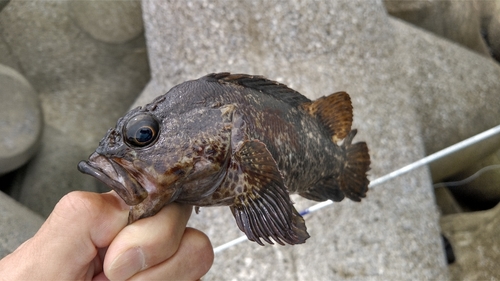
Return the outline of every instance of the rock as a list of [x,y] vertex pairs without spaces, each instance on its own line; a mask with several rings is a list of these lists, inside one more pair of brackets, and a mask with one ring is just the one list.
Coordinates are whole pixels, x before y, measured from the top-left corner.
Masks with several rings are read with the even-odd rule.
[[[500,112],[497,105],[500,104],[500,95],[496,94],[500,91],[500,67],[494,61],[467,51],[460,47],[443,40],[436,41],[436,37],[422,32],[418,33],[413,29],[409,29],[411,36],[400,37],[400,44],[414,47],[408,49],[405,55],[409,58],[399,63],[400,73],[400,78],[407,81],[411,89],[413,101],[418,114],[415,122],[420,123],[426,154],[431,154],[498,125],[500,118]],[[449,176],[460,171],[466,165],[470,163],[466,154],[462,160],[452,165],[437,168],[444,169],[439,174]],[[485,155],[493,153],[494,149]]]
[[488,22],[486,24],[486,32],[487,40],[492,56],[500,63],[500,0],[497,0],[489,2],[491,6],[489,8],[488,6],[483,9],[488,16],[486,16]]
[[483,160],[497,150],[500,142],[500,134],[496,133],[499,129],[498,125],[493,128],[489,129],[462,142],[447,151],[446,156],[434,159],[428,166],[432,173],[433,182],[437,184],[443,182],[449,181],[451,177],[464,170],[469,168],[473,164]]
[[477,6],[484,5],[486,1],[455,1],[451,0],[445,1],[438,0],[412,1],[384,0],[384,4],[390,14],[444,37],[463,45],[485,56],[491,56],[487,45],[482,37],[483,23],[484,14],[482,14],[482,9]]
[[43,218],[17,202],[2,192],[0,192],[0,259],[12,252],[25,241],[33,236],[44,222]]
[[[428,48],[442,56],[435,64],[451,59],[447,55],[449,43],[410,27],[398,21],[388,19],[381,3],[373,1],[329,1],[307,2],[293,1],[274,3],[268,1],[246,2],[223,1],[182,4],[154,1],[143,1],[143,10],[153,79],[144,92],[153,96],[164,93],[172,86],[189,79],[194,79],[211,72],[226,71],[259,74],[284,83],[313,99],[340,90],[346,90],[352,97],[354,109],[354,126],[359,133],[355,140],[367,140],[372,159],[371,180],[377,178],[424,156],[424,144],[421,134],[420,119],[415,110],[420,103],[416,87],[412,81],[426,77],[419,61]],[[444,253],[438,225],[438,217],[429,176],[426,169],[422,168],[377,187],[370,191],[366,200],[360,203],[341,202],[308,217],[306,221],[311,237],[304,245],[260,247],[254,243],[245,242],[217,255],[213,267],[205,278],[213,280],[232,278],[243,280],[264,279],[327,280],[366,279],[399,280],[445,279],[447,274]],[[188,224],[206,231],[215,247],[241,235],[228,208],[202,208],[200,215],[194,215]],[[294,197],[298,209],[315,203],[298,197]],[[141,96],[141,101],[150,100]]]
[[116,44],[124,43],[138,36],[143,30],[142,14],[140,1],[136,0],[116,1],[84,1],[74,0],[69,3],[72,11],[72,16],[76,21],[80,27],[90,34],[96,39],[104,42]]
[[96,40],[77,25],[70,15],[70,1],[12,1],[2,12],[0,19],[0,34],[12,57],[16,58],[24,75],[38,92],[44,114],[46,131],[42,139],[41,151],[31,163],[17,173],[16,179],[10,189],[14,197],[30,208],[44,215],[48,214],[63,195],[71,190],[83,190],[98,191],[103,190],[94,180],[79,173],[76,167],[77,163],[90,155],[106,132],[128,108],[149,80],[149,68],[144,36],[139,36],[122,44],[109,44]]
[[436,203],[439,208],[440,212],[442,216],[447,215],[459,213],[463,212],[462,207],[460,206],[451,192],[447,187],[439,186],[434,189],[436,190],[435,191]]
[[390,14],[451,40],[463,45],[477,52],[486,56],[491,56],[498,61],[500,61],[500,0],[484,1],[455,1],[451,0],[443,1],[437,0],[411,1],[384,0],[385,6]]
[[408,21],[413,23],[413,22],[421,20],[424,16],[422,12],[432,10],[436,6],[438,1],[421,1],[417,0],[411,1],[403,1],[387,0],[383,0],[384,5],[387,10],[390,14]]
[[462,204],[474,209],[488,209],[496,205],[500,202],[500,190],[499,186],[500,180],[500,149],[493,154],[479,162],[471,165],[466,169],[449,179],[451,181],[463,181],[463,184],[456,186],[450,186],[449,189]]
[[441,223],[442,231],[449,240],[453,248],[456,259],[455,263],[449,265],[450,280],[497,280],[500,275],[500,269],[497,264],[500,259],[500,245],[497,238],[500,237],[500,203],[495,208],[485,211],[457,214],[445,216],[441,218]]
[[2,35],[2,33],[0,33],[0,64],[11,68],[21,73],[22,71],[19,65],[19,61],[17,59],[12,53],[9,46],[8,45],[5,41]]
[[46,125],[42,139],[42,145],[40,151],[22,172],[18,173],[15,187],[11,192],[12,197],[32,210],[44,217],[48,217],[57,202],[66,194],[72,191],[77,190],[96,192],[101,192],[109,190],[94,179],[84,175],[79,172],[76,167],[79,161],[88,157],[88,151],[77,144],[71,144],[66,141],[64,133],[50,125]]
[[7,173],[19,167],[27,162],[36,153],[41,137],[43,117],[37,94],[27,80],[20,74],[16,71],[6,66],[0,65],[0,105],[0,131],[5,133],[0,134],[0,175]]
[[0,13],[6,5],[11,1],[9,0],[0,0]]
[[[26,77],[39,93],[43,104],[53,99],[55,104],[60,104],[62,100],[68,97],[68,93],[63,92],[76,87],[82,88],[80,92],[71,95],[79,97],[72,100],[79,103],[69,108],[53,105],[60,110],[70,110],[63,114],[75,111],[79,113],[88,111],[88,107],[101,104],[118,103],[115,99],[105,96],[109,92],[120,93],[124,103],[129,102],[122,110],[126,109],[149,80],[149,71],[144,38],[140,36],[124,44],[109,44],[97,41],[92,37],[87,35],[70,17],[68,7],[70,1],[16,1],[9,4],[7,8],[3,10],[0,19],[0,31],[13,56],[17,57]],[[96,87],[88,90],[95,91],[101,84],[106,87],[92,97],[84,89],[89,86]],[[130,61],[130,57],[136,57],[135,63]],[[122,77],[122,72],[125,76],[130,75],[127,79]],[[36,19],[36,22],[27,19]],[[99,110],[108,109],[103,107]],[[116,116],[122,115],[118,112]],[[118,107],[115,111],[120,111]]]
[[130,108],[131,109],[135,108],[135,107],[144,105],[150,102],[156,97],[158,96],[166,93],[165,87],[160,85],[159,84],[156,79],[151,79],[141,93],[134,102]]

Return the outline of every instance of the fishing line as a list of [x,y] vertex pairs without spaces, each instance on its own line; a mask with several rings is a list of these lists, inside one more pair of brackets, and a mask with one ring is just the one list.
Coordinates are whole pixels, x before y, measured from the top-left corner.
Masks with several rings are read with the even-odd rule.
[[[500,134],[500,125],[492,128],[439,151],[434,153],[383,176],[371,181],[368,187],[371,188],[380,185],[397,177],[427,165],[433,162],[474,144]],[[235,245],[247,240],[247,236],[243,235],[233,240],[214,248],[214,253],[219,253]],[[298,213],[303,216],[304,216],[333,204],[333,201],[329,200],[316,204]],[[457,184],[466,181],[471,181],[486,171],[496,168],[500,165],[492,165],[483,168],[470,177],[464,180],[456,182],[451,182],[451,184]],[[443,182],[438,184],[444,184]]]
[[484,173],[488,171],[496,169],[500,169],[500,164],[495,164],[493,165],[485,166],[472,175],[462,180],[456,181],[447,182],[443,182],[437,183],[433,185],[434,188],[443,187],[454,187],[462,185],[464,185],[471,182],[477,178]]

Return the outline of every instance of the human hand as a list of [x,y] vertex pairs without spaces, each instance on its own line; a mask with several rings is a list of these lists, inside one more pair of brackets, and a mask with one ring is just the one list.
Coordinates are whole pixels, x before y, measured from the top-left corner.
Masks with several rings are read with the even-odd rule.
[[36,234],[12,253],[0,261],[0,280],[148,280],[156,279],[167,280],[195,280],[201,278],[209,269],[213,262],[214,255],[212,247],[206,235],[195,229],[185,227],[193,207],[174,203],[165,207],[155,216],[143,219],[127,225],[129,207],[113,192],[102,194],[83,192],[72,192],[61,199],[49,217]]

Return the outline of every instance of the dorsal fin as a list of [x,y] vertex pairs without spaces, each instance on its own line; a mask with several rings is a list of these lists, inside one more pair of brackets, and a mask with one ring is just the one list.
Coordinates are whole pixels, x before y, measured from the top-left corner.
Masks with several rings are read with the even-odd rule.
[[303,104],[302,107],[311,115],[317,117],[320,121],[329,131],[332,137],[332,141],[335,143],[345,138],[350,131],[353,119],[352,106],[349,95],[345,92],[338,92],[328,96],[319,98],[313,102]]
[[262,76],[249,75],[245,74],[232,74],[226,72],[222,73],[215,73],[209,74],[202,78],[209,80],[213,79],[220,83],[229,83],[249,88],[255,89],[293,106],[298,107],[299,105],[310,101],[307,97],[281,83],[270,80]]

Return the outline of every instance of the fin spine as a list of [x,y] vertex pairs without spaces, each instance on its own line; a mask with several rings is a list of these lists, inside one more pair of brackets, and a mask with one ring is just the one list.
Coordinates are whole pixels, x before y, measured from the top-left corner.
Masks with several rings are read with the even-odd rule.
[[294,107],[297,107],[304,103],[311,102],[309,99],[298,92],[281,83],[268,79],[263,76],[258,75],[236,74],[232,74],[228,72],[224,72],[222,73],[214,73],[206,75],[203,79],[214,82],[225,83],[232,85],[236,85],[256,90],[273,97]]

